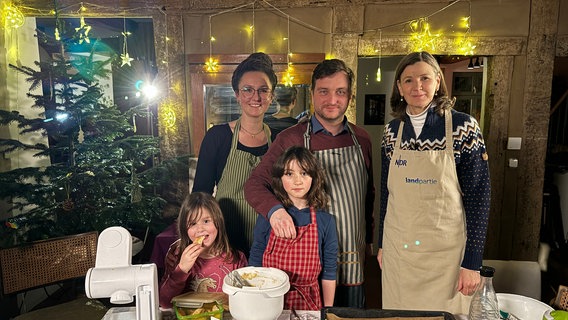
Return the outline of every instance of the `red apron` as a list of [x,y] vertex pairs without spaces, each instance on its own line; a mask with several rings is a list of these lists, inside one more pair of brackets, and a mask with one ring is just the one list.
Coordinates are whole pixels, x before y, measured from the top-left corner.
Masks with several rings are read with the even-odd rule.
[[294,239],[277,238],[273,231],[271,232],[267,246],[263,256],[263,266],[277,268],[286,272],[290,279],[291,290],[284,296],[284,309],[309,310],[320,310],[322,306],[319,283],[318,279],[322,268],[319,255],[318,244],[318,232],[315,209],[310,207],[311,223],[305,226],[297,227],[297,237]]

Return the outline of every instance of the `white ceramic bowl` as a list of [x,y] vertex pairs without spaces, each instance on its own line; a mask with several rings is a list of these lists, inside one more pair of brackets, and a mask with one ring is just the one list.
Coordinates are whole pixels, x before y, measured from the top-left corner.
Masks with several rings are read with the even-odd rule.
[[546,319],[552,319],[549,312],[555,309],[542,302],[532,298],[520,295],[504,293],[497,293],[497,297],[499,308],[500,310],[505,311],[516,316],[521,319],[532,320],[541,320],[546,313]]
[[275,268],[253,267],[246,267],[235,270],[252,285],[241,288],[234,286],[229,276],[225,276],[223,283],[222,289],[229,297],[229,311],[234,320],[276,320],[283,310],[284,300],[284,294],[287,293],[290,287],[288,275],[281,270]]

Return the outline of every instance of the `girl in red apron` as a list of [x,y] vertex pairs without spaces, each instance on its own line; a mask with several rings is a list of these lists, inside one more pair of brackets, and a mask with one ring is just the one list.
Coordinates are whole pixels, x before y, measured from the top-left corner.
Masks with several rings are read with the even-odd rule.
[[286,150],[275,163],[272,172],[272,185],[274,192],[293,219],[297,229],[297,237],[293,239],[287,239],[278,237],[272,232],[269,221],[259,214],[254,231],[254,238],[249,259],[249,265],[278,268],[286,272],[290,279],[291,290],[284,297],[284,309],[319,310],[324,306],[332,306],[335,294],[338,246],[336,224],[333,216],[324,210],[328,206],[329,197],[325,190],[324,173],[314,155],[307,149],[301,146],[293,146]]

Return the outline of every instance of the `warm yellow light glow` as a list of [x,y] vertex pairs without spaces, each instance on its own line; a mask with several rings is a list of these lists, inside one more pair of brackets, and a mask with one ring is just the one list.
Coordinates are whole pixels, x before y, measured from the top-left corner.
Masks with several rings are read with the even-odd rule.
[[24,16],[18,7],[8,3],[9,4],[5,4],[2,10],[2,17],[5,28],[9,29],[13,28],[15,29],[23,26],[25,20]]
[[282,83],[286,86],[293,86],[293,83],[294,77],[292,73],[294,71],[290,68],[288,68],[288,69],[284,75],[282,81]]
[[128,52],[124,52],[126,53],[121,54],[121,67],[125,65],[127,65],[131,66],[131,61],[135,60],[129,56]]
[[88,34],[91,30],[91,26],[87,25],[84,20],[84,17],[80,17],[80,27],[76,28],[75,29],[78,35],[79,40],[79,44],[83,43],[83,41],[90,43],[90,38],[89,40]]
[[177,105],[173,100],[168,99],[160,104],[159,111],[158,119],[161,126],[169,130],[176,128],[176,119],[177,119],[175,111]]
[[217,72],[218,66],[218,61],[211,57],[209,57],[209,58],[205,63],[207,73],[208,72]]
[[61,40],[59,31],[57,27],[55,29],[54,36],[57,41],[60,41]]
[[414,51],[425,51],[435,52],[437,44],[440,40],[442,33],[436,33],[432,34],[431,30],[430,25],[425,18],[421,18],[418,20],[412,21],[410,24],[411,31],[410,40]]
[[212,36],[211,35],[210,41],[216,41],[216,38]]
[[381,69],[382,68],[378,67],[376,75],[376,80],[377,82],[381,82],[382,78]]
[[469,29],[470,27],[470,17],[465,17],[461,18],[461,27],[466,28],[464,29]]
[[456,42],[457,51],[462,55],[474,55],[476,46],[472,39],[466,36],[461,36],[456,39],[455,44]]

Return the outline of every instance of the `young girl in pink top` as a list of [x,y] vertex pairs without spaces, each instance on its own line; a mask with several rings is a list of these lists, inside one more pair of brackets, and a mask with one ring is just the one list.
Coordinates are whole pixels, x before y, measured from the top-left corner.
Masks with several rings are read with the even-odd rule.
[[222,292],[222,281],[226,274],[232,270],[246,266],[247,262],[245,255],[241,252],[234,249],[230,246],[225,229],[225,224],[222,212],[217,202],[209,193],[195,192],[186,197],[181,207],[178,219],[178,231],[180,238],[171,245],[165,259],[165,272],[160,284],[159,295],[161,308],[172,308],[171,301],[173,297],[189,291],[198,292]]

